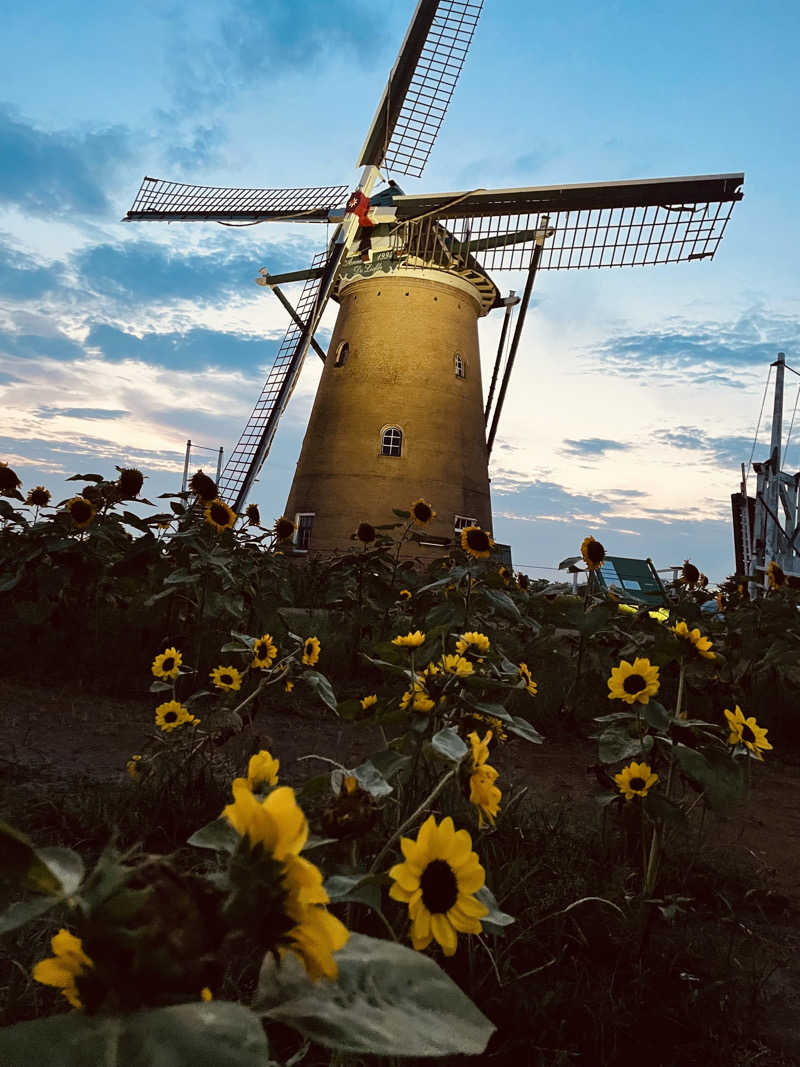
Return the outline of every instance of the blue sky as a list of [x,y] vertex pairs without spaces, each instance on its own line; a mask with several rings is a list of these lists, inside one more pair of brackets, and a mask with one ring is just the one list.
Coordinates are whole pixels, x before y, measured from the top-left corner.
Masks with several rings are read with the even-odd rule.
[[[733,571],[729,494],[738,488],[740,463],[749,458],[768,365],[779,349],[800,366],[800,322],[795,261],[800,236],[793,189],[800,155],[794,134],[800,9],[782,0],[658,4],[628,0],[559,5],[487,0],[460,83],[423,179],[398,178],[408,193],[746,171],[744,192],[715,261],[613,271],[540,274],[491,466],[496,539],[512,543],[516,565],[543,577],[590,532],[616,555],[651,556],[659,567],[691,558],[715,580]],[[186,438],[229,451],[250,411],[287,323],[277,299],[252,283],[261,265],[273,272],[302,268],[326,240],[325,227],[260,226],[236,231],[213,225],[120,224],[144,173],[205,184],[282,186],[355,183],[355,160],[414,5],[322,0],[80,4],[63,0],[8,11],[0,47],[0,248],[0,457],[11,461],[28,486],[41,483],[66,496],[64,477],[80,470],[114,474],[114,463],[136,463],[149,474],[148,494],[178,489]],[[253,497],[268,516],[282,511],[320,370],[309,357]],[[501,323],[494,315],[480,323],[485,374],[490,367]],[[787,469],[800,468],[800,439],[789,451]],[[522,289],[520,275],[500,274],[501,287]],[[787,419],[796,401],[795,378],[788,376]],[[768,452],[765,420],[754,458]]]

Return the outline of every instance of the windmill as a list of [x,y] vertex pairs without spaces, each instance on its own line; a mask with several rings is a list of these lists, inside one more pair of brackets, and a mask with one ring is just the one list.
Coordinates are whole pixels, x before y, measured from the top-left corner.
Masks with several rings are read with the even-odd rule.
[[[627,266],[713,258],[745,178],[736,174],[491,190],[406,194],[390,175],[420,177],[443,121],[481,13],[482,0],[420,0],[358,158],[361,173],[356,186],[280,189],[203,187],[145,177],[126,221],[213,221],[230,225],[267,222],[336,223],[332,239],[308,269],[272,277],[263,267],[257,280],[277,294],[292,319],[258,400],[220,479],[220,495],[239,512],[266,457],[310,346],[325,362],[285,512],[297,524],[296,549],[317,551],[344,547],[359,521],[392,521],[391,508],[421,496],[433,503],[438,515],[426,530],[427,543],[444,545],[457,529],[474,523],[491,530],[488,464],[537,271]],[[506,312],[488,402],[484,408],[477,334],[477,319],[502,306]],[[527,271],[522,299],[502,296],[490,273],[504,270]],[[340,305],[327,355],[313,337],[331,297]],[[280,285],[304,282],[296,307],[292,307]],[[504,346],[514,304],[520,305],[508,350]]]

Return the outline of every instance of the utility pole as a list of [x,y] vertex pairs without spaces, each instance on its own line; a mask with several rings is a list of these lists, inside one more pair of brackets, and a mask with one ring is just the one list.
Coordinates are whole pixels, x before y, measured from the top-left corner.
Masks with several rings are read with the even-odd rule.
[[770,561],[777,560],[779,531],[776,519],[778,512],[778,506],[780,486],[782,421],[785,366],[785,352],[779,352],[776,361],[773,365],[776,369],[776,375],[771,434],[771,445],[768,466],[770,474],[765,494],[769,509],[766,516],[765,547],[764,567],[768,567]]

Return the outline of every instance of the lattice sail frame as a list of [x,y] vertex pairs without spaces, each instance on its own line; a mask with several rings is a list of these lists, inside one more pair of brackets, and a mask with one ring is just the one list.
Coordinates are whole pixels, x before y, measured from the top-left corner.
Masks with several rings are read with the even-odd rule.
[[[259,470],[272,441],[263,441],[265,427],[275,412],[281,397],[281,392],[300,343],[303,331],[300,326],[292,322],[284,335],[262,391],[236,446],[231,454],[219,481],[219,496],[231,505],[236,505],[240,492],[257,460],[259,450],[263,451]],[[322,279],[316,276],[305,281],[295,312],[303,323],[308,323],[314,313]],[[316,254],[312,264],[314,268],[324,266],[328,258],[327,250]],[[302,360],[296,370],[294,380],[283,398],[282,407],[287,403],[299,376]]]
[[[587,210],[480,217],[447,218],[445,225],[453,241],[442,241],[442,223],[434,217],[400,225],[395,235],[396,245],[409,256],[410,264],[431,265],[451,268],[465,265],[471,255],[485,271],[526,270],[536,243],[536,235],[551,233],[544,240],[538,270],[551,270],[635,266],[708,258],[712,258],[723,236],[734,202],[683,205],[600,208]],[[509,243],[492,248],[492,242],[509,237]]]
[[468,2],[464,0],[440,0],[433,20],[385,151],[383,163],[386,172],[397,172],[413,177],[420,177],[442,124],[466,58],[484,2]]
[[145,177],[132,206],[125,217],[125,221],[286,221],[327,222],[330,211],[344,204],[349,194],[349,186],[333,186],[277,189],[261,188],[231,188],[200,186],[149,177]]

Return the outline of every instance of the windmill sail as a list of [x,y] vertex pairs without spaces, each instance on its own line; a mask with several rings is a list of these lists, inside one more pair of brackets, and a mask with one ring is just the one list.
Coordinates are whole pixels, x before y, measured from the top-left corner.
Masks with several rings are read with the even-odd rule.
[[[635,266],[714,257],[735,204],[741,197],[742,174],[507,190],[479,190],[469,193],[448,193],[414,196],[398,196],[393,200],[399,225],[394,238],[414,262],[450,267],[473,256],[485,271],[527,269],[538,232],[552,231],[543,247],[537,270]],[[443,243],[441,221],[446,220],[450,240]]]
[[209,187],[180,183],[145,176],[130,210],[126,214],[124,221],[230,221],[249,222],[272,221],[327,222],[330,211],[344,204],[349,191],[347,186],[278,189]]
[[466,0],[420,0],[363,147],[359,166],[373,165],[414,177],[421,176],[442,123],[467,55],[483,4]]
[[[294,322],[288,327],[257,402],[220,478],[219,495],[236,510],[240,509],[269,451],[278,421],[296,383],[307,347],[319,316],[320,291],[324,278],[318,275],[307,279],[296,307],[297,316],[305,325],[304,329]],[[314,256],[313,268],[323,267],[328,259],[327,251]]]

